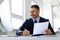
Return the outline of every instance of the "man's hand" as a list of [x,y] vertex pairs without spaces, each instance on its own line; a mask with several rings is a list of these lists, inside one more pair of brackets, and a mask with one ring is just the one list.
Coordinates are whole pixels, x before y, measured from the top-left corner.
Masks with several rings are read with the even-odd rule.
[[47,35],[51,35],[53,33],[49,30],[51,29],[49,29],[45,30],[45,31]]
[[30,30],[29,32],[26,28],[23,32],[23,36],[29,36],[30,34]]

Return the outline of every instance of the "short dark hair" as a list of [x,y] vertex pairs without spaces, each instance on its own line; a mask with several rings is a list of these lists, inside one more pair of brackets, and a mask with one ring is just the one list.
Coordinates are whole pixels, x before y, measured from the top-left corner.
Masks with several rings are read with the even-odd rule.
[[35,8],[39,10],[40,10],[39,6],[37,5],[32,5],[31,8]]

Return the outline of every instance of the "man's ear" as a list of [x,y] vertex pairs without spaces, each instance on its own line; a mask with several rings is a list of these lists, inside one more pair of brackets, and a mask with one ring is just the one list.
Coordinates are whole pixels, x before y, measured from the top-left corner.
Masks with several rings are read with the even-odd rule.
[[40,9],[39,12],[40,14]]
[[37,12],[40,14],[40,11]]

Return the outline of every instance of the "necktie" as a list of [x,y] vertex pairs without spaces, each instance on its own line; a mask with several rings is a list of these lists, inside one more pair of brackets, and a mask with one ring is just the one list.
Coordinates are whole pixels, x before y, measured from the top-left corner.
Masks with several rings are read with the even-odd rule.
[[36,19],[34,23],[37,23],[37,21]]

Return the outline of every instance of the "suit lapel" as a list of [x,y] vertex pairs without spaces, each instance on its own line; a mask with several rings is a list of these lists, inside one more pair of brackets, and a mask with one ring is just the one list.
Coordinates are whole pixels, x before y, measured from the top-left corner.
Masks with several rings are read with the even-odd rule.
[[40,16],[39,22],[42,22],[42,18]]
[[30,22],[33,23],[34,23],[32,19],[33,18],[30,18]]

